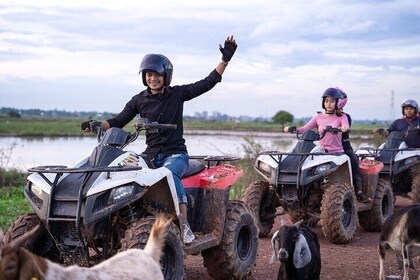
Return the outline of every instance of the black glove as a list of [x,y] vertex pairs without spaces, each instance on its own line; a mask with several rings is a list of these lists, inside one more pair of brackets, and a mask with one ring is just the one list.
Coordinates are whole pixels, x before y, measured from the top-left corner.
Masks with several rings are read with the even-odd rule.
[[233,56],[236,50],[237,46],[237,45],[232,35],[229,39],[229,37],[225,40],[224,45],[224,47],[221,47],[223,46],[219,44],[219,50],[221,51],[222,55],[222,60],[226,62],[229,62]]
[[94,121],[93,120],[89,120],[89,121],[82,122],[81,125],[81,130],[84,130],[82,131],[86,130],[86,128],[90,129],[90,122]]

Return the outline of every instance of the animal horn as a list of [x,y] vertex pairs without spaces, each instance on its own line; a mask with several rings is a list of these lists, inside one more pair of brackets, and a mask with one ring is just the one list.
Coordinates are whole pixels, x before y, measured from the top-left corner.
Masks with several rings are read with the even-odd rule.
[[304,220],[302,219],[293,224],[294,226],[299,227],[300,227],[300,226]]
[[273,235],[272,239],[271,239],[273,254],[269,262],[269,264],[272,264],[278,257],[276,247],[277,247],[276,245],[278,237],[279,239],[278,235],[278,231],[279,233],[278,229]]

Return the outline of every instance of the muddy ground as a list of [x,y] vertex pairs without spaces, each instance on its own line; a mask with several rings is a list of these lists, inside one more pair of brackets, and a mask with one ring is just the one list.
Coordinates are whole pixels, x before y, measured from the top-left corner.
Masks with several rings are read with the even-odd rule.
[[[379,279],[379,261],[377,249],[380,233],[376,232],[368,232],[359,227],[354,239],[350,244],[344,245],[335,245],[326,240],[322,233],[319,222],[314,229],[318,236],[320,242],[321,250],[322,267],[321,272],[321,279],[348,280],[362,280]],[[276,218],[276,222],[272,231],[267,237],[259,239],[259,244],[257,260],[256,264],[253,269],[250,279],[277,279],[277,274],[279,266],[279,262],[268,264],[272,254],[271,245],[271,236],[280,226],[282,221],[287,221],[289,216],[280,216]],[[206,270],[202,263],[202,258],[199,254],[198,256],[188,256],[186,263],[186,280],[210,280]],[[387,279],[402,279],[403,272],[398,270],[393,253],[386,254],[386,271]],[[414,263],[416,270],[410,269],[410,279],[417,280],[420,274],[420,261],[416,260]],[[396,210],[399,206],[411,204],[411,201],[398,197],[396,204]]]

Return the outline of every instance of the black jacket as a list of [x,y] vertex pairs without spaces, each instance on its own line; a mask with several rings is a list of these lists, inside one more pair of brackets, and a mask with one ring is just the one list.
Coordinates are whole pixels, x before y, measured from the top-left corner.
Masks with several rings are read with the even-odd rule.
[[146,141],[147,147],[144,153],[148,155],[151,160],[159,153],[170,155],[182,152],[187,152],[183,135],[183,103],[196,97],[212,89],[217,83],[221,81],[221,75],[214,69],[206,78],[191,84],[176,86],[169,86],[164,89],[163,93],[152,95],[148,89],[145,90],[136,95],[126,104],[124,109],[114,118],[107,120],[111,127],[123,127],[127,124],[138,114],[142,118],[146,118],[152,122],[158,122],[162,124],[176,124],[178,129],[161,129],[156,133],[152,133],[146,132]]

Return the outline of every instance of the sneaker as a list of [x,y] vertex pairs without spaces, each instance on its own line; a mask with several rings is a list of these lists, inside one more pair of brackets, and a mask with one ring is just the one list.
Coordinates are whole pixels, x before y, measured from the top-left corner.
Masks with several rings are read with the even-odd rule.
[[195,237],[189,225],[188,224],[184,224],[183,226],[184,234],[183,240],[185,244],[188,244],[192,242],[195,238]]
[[370,202],[371,200],[371,198],[370,198],[363,193],[364,192],[359,191],[356,196],[357,196],[357,198],[360,202],[365,203]]

